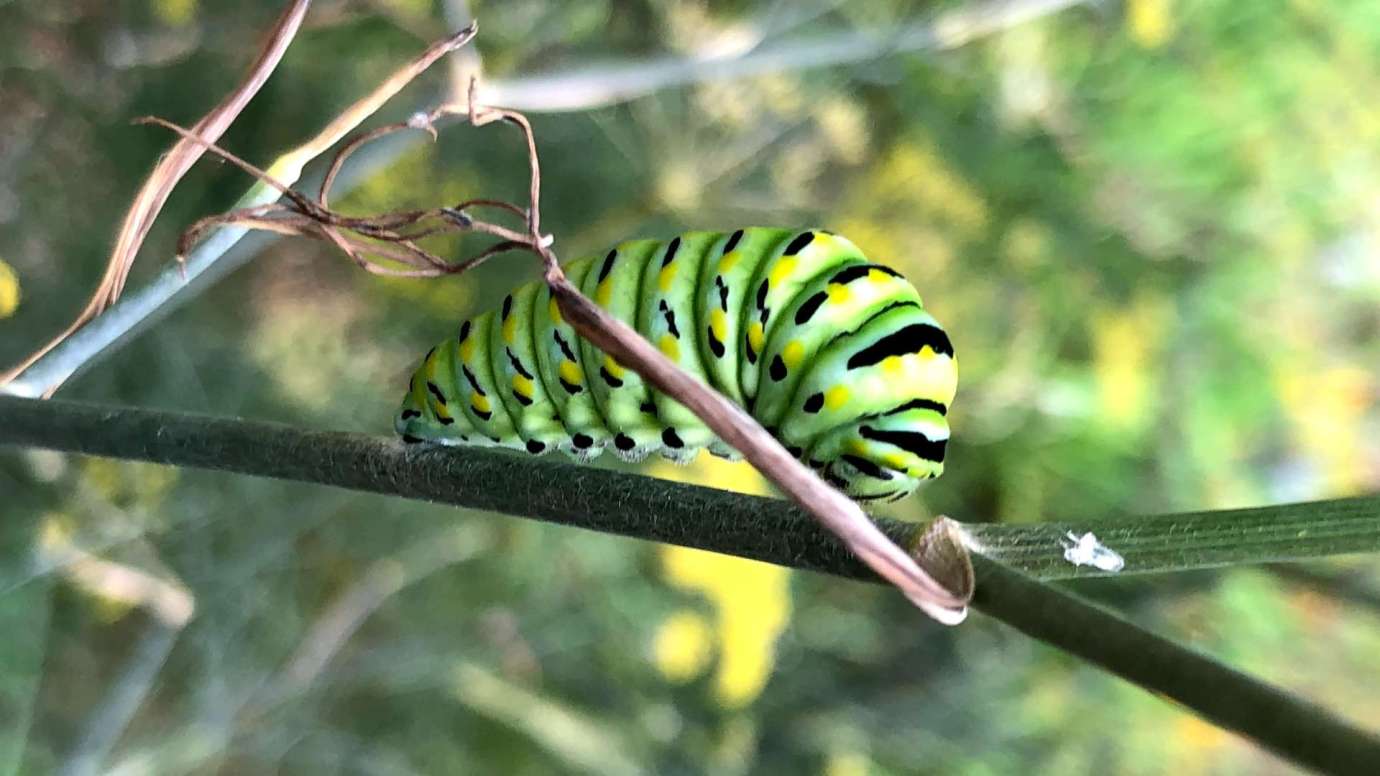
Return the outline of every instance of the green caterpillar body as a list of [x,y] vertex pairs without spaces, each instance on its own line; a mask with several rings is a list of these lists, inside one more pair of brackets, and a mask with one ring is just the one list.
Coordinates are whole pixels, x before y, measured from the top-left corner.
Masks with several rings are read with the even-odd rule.
[[[564,267],[571,282],[616,317],[630,324],[674,362],[744,407],[789,449],[838,488],[857,499],[896,499],[912,493],[920,481],[940,475],[949,432],[946,415],[956,389],[956,361],[947,333],[925,310],[916,289],[894,270],[868,261],[849,240],[826,231],[749,228],[731,232],[687,232],[668,241],[634,240]],[[507,296],[499,309],[462,322],[457,333],[431,350],[413,375],[395,425],[406,441],[503,446],[539,454],[556,448],[582,461],[597,456],[609,444],[620,458],[636,462],[655,452],[684,463],[702,448],[729,458],[737,455],[684,406],[646,385],[637,374],[576,336],[542,282],[530,283]]]

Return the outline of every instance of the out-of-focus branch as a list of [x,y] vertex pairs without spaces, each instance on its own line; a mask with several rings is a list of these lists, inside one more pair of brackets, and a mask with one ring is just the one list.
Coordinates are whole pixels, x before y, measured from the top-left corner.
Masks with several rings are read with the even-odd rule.
[[57,567],[70,583],[100,598],[144,609],[152,616],[136,646],[127,659],[123,669],[100,701],[92,707],[74,747],[59,771],[64,776],[83,776],[99,772],[103,762],[148,695],[175,642],[195,611],[195,598],[179,581],[163,578],[143,570],[103,558],[75,545],[53,524],[42,533],[37,549],[43,564]]
[[[0,397],[0,444],[12,444],[317,483],[481,509],[640,538],[721,552],[792,567],[875,581],[877,577],[801,509],[786,501],[738,494],[500,450],[408,446],[394,440],[347,433],[306,431],[283,425],[63,401],[40,401]],[[1174,701],[1297,762],[1332,773],[1364,773],[1380,759],[1380,740],[1322,709],[1138,627],[1111,613],[979,555],[973,556],[979,580],[972,607]],[[1351,526],[1375,525],[1380,496],[1331,502],[1335,521],[1348,514]],[[878,518],[880,530],[902,546],[914,546],[919,526]],[[1145,534],[1176,537],[1176,515],[1140,519]],[[1256,526],[1288,506],[1251,510]],[[999,525],[984,534],[992,542]]]
[[668,88],[709,81],[738,79],[776,72],[796,71],[875,60],[900,53],[948,50],[1065,9],[1086,4],[1087,0],[991,0],[940,13],[929,20],[893,29],[846,31],[815,39],[794,39],[725,55],[652,59],[638,62],[621,62],[575,70],[507,78],[490,78],[481,82],[477,96],[484,105],[499,105],[529,112],[581,111],[621,103]]
[[339,596],[311,626],[288,661],[266,688],[266,697],[256,703],[258,707],[266,707],[299,694],[318,677],[342,647],[368,617],[390,598],[406,587],[433,574],[474,557],[489,547],[493,539],[473,526],[448,526],[431,533],[399,553],[375,561],[366,572]]

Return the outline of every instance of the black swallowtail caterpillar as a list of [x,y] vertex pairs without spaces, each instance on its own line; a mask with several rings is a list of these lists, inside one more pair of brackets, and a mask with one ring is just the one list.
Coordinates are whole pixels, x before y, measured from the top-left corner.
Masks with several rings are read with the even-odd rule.
[[[729,233],[687,232],[667,241],[645,239],[621,243],[605,255],[575,261],[564,268],[569,280],[613,315],[630,324],[672,360],[744,407],[795,455],[848,495],[860,499],[899,499],[941,472],[949,432],[946,415],[956,389],[956,363],[949,337],[923,307],[917,290],[897,272],[868,260],[849,240],[827,231],[748,228]],[[508,295],[498,309],[461,322],[457,333],[431,350],[413,375],[395,425],[407,441],[505,446],[539,454],[556,448],[582,461],[598,456],[609,443],[620,458],[636,462],[655,452],[685,462],[705,447],[724,457],[737,456],[683,405],[648,387],[637,374],[578,337],[561,315],[546,285],[538,280]]]

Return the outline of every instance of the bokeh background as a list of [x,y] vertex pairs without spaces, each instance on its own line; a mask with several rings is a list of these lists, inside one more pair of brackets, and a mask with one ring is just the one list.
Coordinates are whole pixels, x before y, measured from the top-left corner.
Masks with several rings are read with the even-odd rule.
[[[1380,4],[1303,0],[1136,0],[1081,3],[946,50],[888,54],[888,35],[943,12],[981,9],[957,3],[608,0],[582,3],[341,0],[318,2],[283,65],[225,138],[226,146],[262,165],[294,145],[468,12],[483,22],[475,50],[488,77],[519,86],[601,65],[629,70],[669,56],[702,63],[781,45],[798,55],[773,74],[669,86],[624,104],[533,114],[545,168],[545,225],[570,260],[627,237],[750,224],[824,225],[908,274],[952,333],[962,364],[948,474],[889,515],[1022,522],[1228,507],[1356,494],[1380,489],[1380,25]],[[301,485],[35,452],[4,451],[0,470],[0,772],[235,773],[1008,773],[1279,773],[1290,767],[1161,701],[977,615],[961,629],[943,630],[880,587],[526,521]],[[128,201],[170,137],[128,120],[152,113],[189,125],[236,81],[281,2],[0,0],[0,365],[15,362],[67,323],[95,284]],[[287,239],[69,384],[61,396],[384,433],[412,362],[460,318],[537,275],[534,261],[515,254],[458,279],[407,282],[368,276],[314,242]],[[1103,582],[1079,588],[1151,626],[1376,728],[1380,639],[1374,560],[1346,559],[1295,569],[1249,569]],[[359,213],[526,192],[522,150],[515,133],[454,127],[437,144],[411,143],[341,202]],[[250,181],[226,166],[203,162],[176,192],[148,241],[132,287],[162,268],[183,225],[228,206]],[[767,493],[752,469],[702,457],[687,468],[650,464],[652,474]],[[807,69],[804,54],[856,34],[876,35],[875,52],[844,65]],[[391,121],[438,99],[448,74],[438,67],[380,116]]]

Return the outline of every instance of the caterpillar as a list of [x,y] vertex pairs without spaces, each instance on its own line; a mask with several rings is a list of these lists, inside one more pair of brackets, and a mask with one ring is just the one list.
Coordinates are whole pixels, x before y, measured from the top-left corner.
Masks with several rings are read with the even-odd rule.
[[[947,333],[923,306],[917,290],[896,271],[868,260],[848,239],[828,231],[752,227],[730,232],[689,231],[667,240],[638,239],[618,244],[605,255],[581,259],[564,267],[568,279],[609,313],[631,325],[673,361],[745,408],[792,453],[845,493],[859,500],[898,499],[912,493],[921,481],[941,475],[948,436],[947,412],[956,391],[957,363]],[[504,297],[500,308],[460,322],[457,333],[430,350],[412,376],[394,426],[406,441],[510,447],[536,454],[558,449],[583,462],[609,448],[623,460],[638,461],[653,453],[684,463],[704,448],[729,459],[738,456],[684,406],[646,385],[638,375],[580,338],[562,316],[546,285],[537,280]]]

